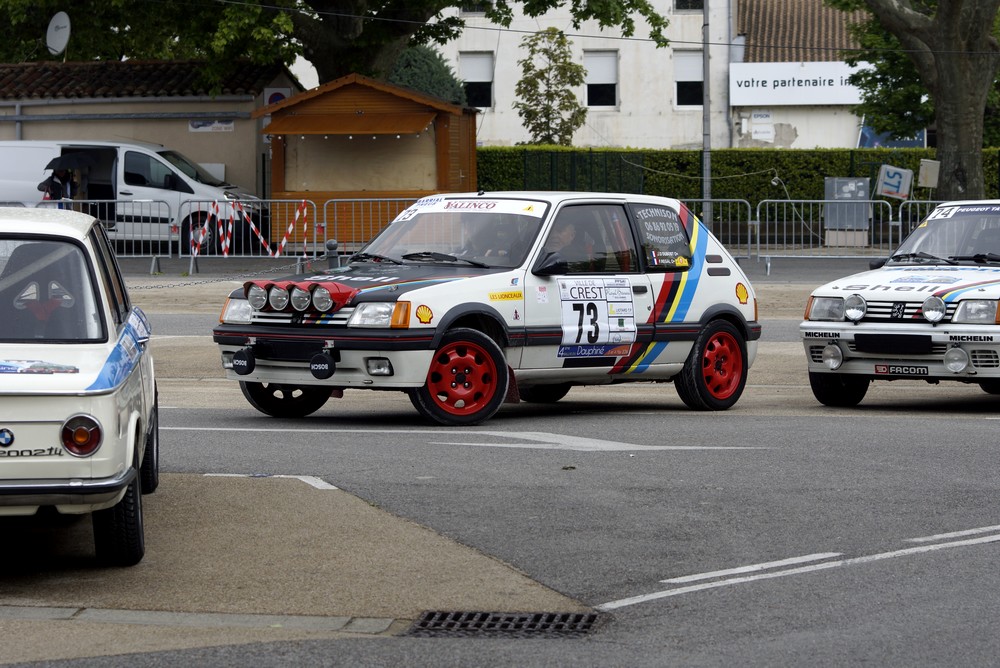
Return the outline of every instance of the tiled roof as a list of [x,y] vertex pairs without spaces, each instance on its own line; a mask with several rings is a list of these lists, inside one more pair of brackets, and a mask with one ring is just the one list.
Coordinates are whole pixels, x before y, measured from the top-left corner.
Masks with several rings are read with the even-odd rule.
[[[199,96],[208,95],[211,91],[199,81],[203,63],[192,61],[90,61],[65,63],[49,62],[10,64],[0,64],[0,100],[29,99],[113,98]],[[260,65],[242,62],[221,84],[220,95],[257,95],[283,71],[282,64]]]
[[740,0],[739,5],[738,32],[746,37],[744,62],[790,62],[843,61],[842,50],[859,47],[857,42],[850,37],[847,30],[848,24],[865,20],[869,14],[863,11],[847,13],[829,7],[821,0]]

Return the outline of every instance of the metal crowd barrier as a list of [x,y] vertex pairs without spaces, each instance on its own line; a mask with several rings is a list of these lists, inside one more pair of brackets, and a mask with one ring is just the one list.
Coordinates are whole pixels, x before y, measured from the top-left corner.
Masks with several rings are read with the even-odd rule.
[[[313,257],[327,253],[327,241],[337,240],[337,254],[344,256],[359,250],[417,198],[387,199],[330,199],[319,205],[310,200],[212,200],[183,202],[173,217],[171,204],[163,200],[68,200],[42,201],[41,205],[85,211],[103,221],[120,256],[155,258],[162,257]],[[891,203],[883,200],[761,200],[754,211],[746,199],[690,199],[683,202],[697,214],[736,258],[804,257],[848,258],[885,256],[895,248],[936,205],[939,201],[905,201],[895,211]]]

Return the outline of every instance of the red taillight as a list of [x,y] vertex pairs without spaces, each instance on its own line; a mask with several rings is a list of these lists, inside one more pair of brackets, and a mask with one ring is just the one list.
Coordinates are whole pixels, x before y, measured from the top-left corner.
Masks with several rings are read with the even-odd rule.
[[97,420],[89,416],[79,415],[71,418],[63,425],[61,435],[63,447],[72,455],[82,457],[91,455],[99,448],[102,442],[102,429]]

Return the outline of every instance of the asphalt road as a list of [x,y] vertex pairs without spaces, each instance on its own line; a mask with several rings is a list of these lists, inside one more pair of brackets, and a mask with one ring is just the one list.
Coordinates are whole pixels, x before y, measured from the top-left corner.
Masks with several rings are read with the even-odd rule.
[[[402,394],[350,392],[304,421],[275,420],[256,413],[221,373],[208,333],[223,295],[240,280],[223,273],[187,277],[129,274],[135,300],[150,312],[160,385],[164,482],[146,501],[148,556],[133,569],[105,570],[93,566],[87,522],[56,526],[17,521],[0,522],[6,545],[17,545],[0,575],[0,662],[82,666],[209,665],[521,666],[526,665],[987,665],[998,655],[996,545],[1000,540],[994,421],[1000,400],[971,387],[898,382],[875,386],[858,410],[835,410],[818,405],[809,392],[796,326],[810,285],[847,273],[842,266],[797,268],[776,263],[751,277],[760,293],[764,338],[744,396],[734,409],[717,415],[686,411],[670,384],[575,389],[556,406],[508,405],[488,424],[468,430],[426,427]],[[567,639],[543,633],[506,638],[411,637],[406,630],[425,610],[595,613],[597,628]]]

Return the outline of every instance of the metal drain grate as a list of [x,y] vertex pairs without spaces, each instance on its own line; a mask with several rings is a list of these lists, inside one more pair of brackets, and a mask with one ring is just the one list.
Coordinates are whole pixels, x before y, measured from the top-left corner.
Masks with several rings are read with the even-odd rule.
[[410,627],[405,635],[424,637],[572,637],[584,635],[595,629],[599,619],[598,613],[523,613],[468,611],[464,612],[428,611]]

